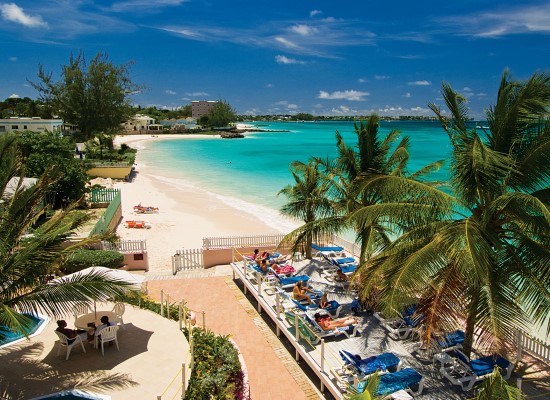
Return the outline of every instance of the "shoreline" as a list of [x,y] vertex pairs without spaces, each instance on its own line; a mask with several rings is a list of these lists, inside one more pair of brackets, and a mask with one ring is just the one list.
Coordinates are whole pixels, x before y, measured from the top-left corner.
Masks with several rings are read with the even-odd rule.
[[[216,194],[192,185],[178,185],[156,178],[155,173],[160,172],[155,167],[140,164],[140,151],[147,147],[148,143],[154,140],[211,138],[211,135],[169,135],[154,137],[143,135],[133,135],[117,136],[114,141],[117,146],[123,143],[138,149],[136,160],[138,167],[134,179],[130,182],[115,182],[114,187],[121,190],[123,219],[115,232],[124,240],[146,240],[149,259],[149,274],[171,274],[171,257],[176,251],[183,248],[187,249],[202,248],[202,239],[206,237],[255,235],[281,233],[280,229],[264,222],[248,212],[232,206],[226,201],[222,201]],[[144,220],[151,224],[151,229],[138,229],[126,228],[124,222],[128,220]],[[134,214],[133,207],[140,203],[144,206],[158,207],[160,212],[152,214]]]

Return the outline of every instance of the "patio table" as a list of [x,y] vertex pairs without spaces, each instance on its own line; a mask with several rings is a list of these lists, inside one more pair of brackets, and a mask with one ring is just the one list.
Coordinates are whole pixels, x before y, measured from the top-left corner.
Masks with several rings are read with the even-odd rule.
[[[87,325],[90,323],[94,323],[96,327],[102,324],[100,320],[102,316],[107,316],[112,324],[116,324],[115,320],[116,316],[114,312],[110,311],[97,311],[93,312],[79,316],[75,321],[75,327],[79,329],[83,329],[87,330],[92,329]],[[94,336],[94,348],[97,348],[97,336]]]

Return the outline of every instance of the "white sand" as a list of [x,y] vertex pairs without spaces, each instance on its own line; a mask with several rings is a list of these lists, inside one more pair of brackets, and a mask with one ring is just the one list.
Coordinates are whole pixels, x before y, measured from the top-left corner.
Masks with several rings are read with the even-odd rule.
[[[206,237],[235,236],[280,232],[248,214],[221,202],[210,193],[198,188],[177,188],[165,182],[160,182],[153,177],[147,167],[140,165],[139,150],[136,159],[138,174],[132,182],[116,182],[115,187],[121,189],[123,219],[117,230],[117,234],[123,239],[146,239],[149,258],[149,275],[163,275],[171,273],[171,256],[179,249],[189,249],[202,248],[202,239]],[[197,137],[197,135],[162,135],[155,137],[145,135],[116,136],[115,145],[125,143],[134,148],[137,144],[144,145],[147,141],[177,138],[183,140]],[[125,228],[124,220],[143,220],[151,223],[152,229],[139,229]],[[134,214],[133,207],[139,203],[143,206],[159,207],[159,212],[154,214]]]

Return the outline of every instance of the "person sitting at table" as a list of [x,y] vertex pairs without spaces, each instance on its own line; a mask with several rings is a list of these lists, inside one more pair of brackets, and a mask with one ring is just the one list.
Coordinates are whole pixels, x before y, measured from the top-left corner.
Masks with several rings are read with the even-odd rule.
[[113,324],[109,321],[109,317],[105,315],[106,316],[102,316],[100,320],[101,323],[102,324],[95,328],[95,338],[96,336],[98,340],[101,340],[101,330],[102,330],[107,327],[112,325]]
[[68,339],[69,344],[73,342],[77,336],[81,336],[82,340],[86,340],[87,336],[87,331],[85,330],[79,330],[71,329],[67,328],[67,322],[64,320],[58,320],[57,322],[57,326],[56,331],[57,331],[65,335]]

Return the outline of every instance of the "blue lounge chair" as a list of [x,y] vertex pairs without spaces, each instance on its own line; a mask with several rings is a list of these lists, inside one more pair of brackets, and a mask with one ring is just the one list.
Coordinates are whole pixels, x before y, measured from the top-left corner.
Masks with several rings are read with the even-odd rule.
[[446,333],[445,335],[440,336],[436,336],[435,339],[441,351],[447,352],[451,350],[458,349],[462,348],[462,344],[465,340],[465,336],[464,331],[460,330],[455,331]]
[[353,257],[346,257],[342,258],[334,258],[330,259],[338,266],[341,267],[345,265],[356,264],[357,262],[357,260]]
[[388,372],[395,372],[400,369],[402,362],[396,355],[390,352],[383,353],[379,355],[362,359],[359,355],[355,355],[345,350],[340,350],[339,353],[345,365],[352,369],[358,376],[360,380],[364,380],[377,371],[381,374]]
[[491,376],[497,367],[502,370],[502,375],[504,379],[509,379],[514,368],[514,364],[499,355],[491,356],[487,356],[477,359],[471,360],[463,353],[459,350],[453,350],[450,355],[456,357],[449,366],[442,365],[441,370],[442,375],[448,379],[453,384],[461,386],[462,390],[465,391],[472,389],[475,384]]
[[284,278],[277,275],[275,275],[277,278],[279,282],[281,287],[285,288],[289,288],[294,286],[298,281],[302,281],[305,282],[309,281],[310,277],[306,275],[302,275],[289,277]]
[[340,246],[319,246],[315,244],[313,244],[311,245],[312,249],[322,252],[340,251],[344,251],[344,248]]
[[[415,396],[420,394],[422,392],[424,379],[417,371],[412,368],[405,368],[401,370],[393,373],[388,373],[381,376],[376,394],[379,396],[386,396],[401,390],[405,390]],[[362,381],[357,386],[357,392],[362,393],[367,385],[367,381]],[[418,388],[416,390],[412,389],[416,387]]]
[[385,318],[381,313],[377,312],[373,314],[380,322],[383,327],[393,336],[398,339],[406,339],[412,334],[421,323],[423,319],[423,315],[419,314],[416,314],[416,305],[410,305],[405,308],[400,317],[391,319]]
[[334,329],[330,330],[325,330],[315,321],[314,317],[310,316],[307,312],[303,315],[306,322],[311,328],[315,334],[321,338],[332,337],[339,337],[343,335],[347,338],[351,336],[355,336],[359,325],[350,325],[342,327],[338,327]]

